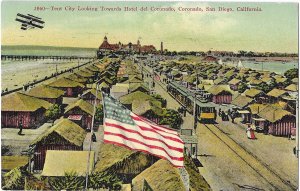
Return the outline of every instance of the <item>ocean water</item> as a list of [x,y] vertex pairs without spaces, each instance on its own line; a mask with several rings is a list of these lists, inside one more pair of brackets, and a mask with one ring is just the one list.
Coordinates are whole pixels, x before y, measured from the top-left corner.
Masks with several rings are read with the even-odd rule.
[[294,68],[298,68],[299,66],[298,62],[292,61],[294,62],[287,62],[283,63],[281,62],[275,61],[273,62],[259,62],[258,64],[254,64],[254,62],[243,62],[242,64],[247,68],[249,68],[262,71],[261,70],[274,72],[280,74],[284,74],[284,72],[290,69]]

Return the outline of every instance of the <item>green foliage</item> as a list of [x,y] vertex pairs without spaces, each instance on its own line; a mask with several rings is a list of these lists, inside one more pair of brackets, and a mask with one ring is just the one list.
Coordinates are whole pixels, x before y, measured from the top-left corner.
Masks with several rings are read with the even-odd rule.
[[284,76],[290,80],[294,78],[298,78],[298,68],[295,68],[287,70],[284,74]]
[[89,181],[88,186],[89,188],[98,189],[104,187],[104,188],[108,188],[111,190],[121,190],[122,181],[114,174],[110,174],[106,172],[94,172],[93,174],[89,176]]
[[85,185],[85,177],[79,176],[78,175],[76,172],[66,172],[64,177],[49,177],[49,184],[52,190],[83,190]]
[[172,109],[164,109],[163,112],[163,114],[159,122],[159,124],[164,125],[168,125],[172,128],[176,129],[180,129],[180,127],[183,122],[183,120],[180,114],[176,111]]
[[277,86],[277,84],[275,80],[275,79],[272,78],[269,85],[269,89],[271,90]]
[[103,114],[103,109],[102,105],[99,105],[96,109],[95,117],[95,121],[99,122],[103,122],[104,112]]
[[246,83],[242,82],[238,85],[238,91],[239,93],[243,93],[247,88],[248,87]]
[[48,119],[54,120],[58,118],[61,114],[61,106],[57,104],[52,105],[50,108],[49,108],[46,110],[45,117]]
[[158,94],[155,94],[151,96],[153,97],[160,102],[161,102],[163,108],[166,107],[166,100],[162,98],[162,96]]
[[21,168],[19,167],[13,169],[4,175],[4,182],[2,184],[2,189],[11,190],[23,190],[24,188],[25,181],[24,174]]
[[[85,187],[86,182],[85,181],[85,176],[80,176],[75,172],[66,172],[64,177],[50,177],[48,178],[48,182],[52,190],[83,190]],[[88,183],[88,188],[92,188],[96,190],[102,188],[107,188],[110,190],[121,190],[122,181],[114,174],[110,174],[105,172],[95,172],[89,176]]]
[[261,84],[257,86],[257,89],[261,90],[266,93],[267,93],[272,90],[272,87],[264,82],[262,83]]

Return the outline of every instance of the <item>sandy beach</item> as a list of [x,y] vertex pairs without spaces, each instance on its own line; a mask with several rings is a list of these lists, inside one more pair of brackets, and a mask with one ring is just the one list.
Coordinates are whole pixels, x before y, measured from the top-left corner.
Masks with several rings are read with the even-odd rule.
[[36,61],[2,61],[1,68],[2,77],[1,80],[1,91],[7,88],[9,90],[18,88],[29,82],[33,82],[33,80],[37,80],[45,78],[45,76],[50,76],[56,72],[56,65],[58,72],[77,66],[79,64],[83,64],[89,60],[71,61],[66,61],[58,60],[60,61],[46,60],[38,60]]

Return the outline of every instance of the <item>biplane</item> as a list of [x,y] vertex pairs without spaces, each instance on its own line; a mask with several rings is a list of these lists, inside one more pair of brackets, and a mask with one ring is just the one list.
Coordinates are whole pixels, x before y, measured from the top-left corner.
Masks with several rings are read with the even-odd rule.
[[45,23],[41,18],[34,16],[30,14],[24,15],[19,13],[18,12],[17,17],[15,20],[23,24],[21,24],[21,29],[24,30],[36,28],[40,28],[40,29],[44,28],[44,23]]

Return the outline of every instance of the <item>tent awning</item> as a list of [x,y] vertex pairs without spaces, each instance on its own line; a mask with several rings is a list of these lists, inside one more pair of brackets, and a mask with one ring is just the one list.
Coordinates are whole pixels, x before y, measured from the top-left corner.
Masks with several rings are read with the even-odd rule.
[[82,115],[71,115],[67,118],[70,120],[74,120],[78,121],[82,119]]
[[265,119],[261,118],[252,118],[253,120],[258,121],[267,121]]
[[251,113],[247,110],[238,110],[237,112],[241,114],[246,114]]

